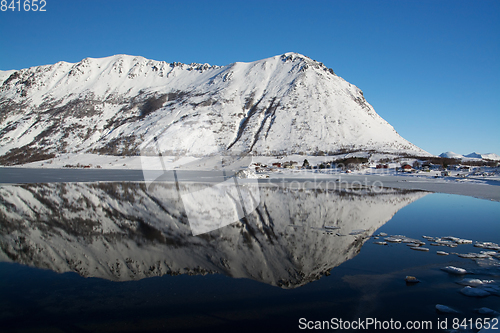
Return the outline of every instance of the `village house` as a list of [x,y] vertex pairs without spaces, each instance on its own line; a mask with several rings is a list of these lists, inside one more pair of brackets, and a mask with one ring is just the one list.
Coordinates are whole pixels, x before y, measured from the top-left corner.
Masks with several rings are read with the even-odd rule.
[[403,172],[412,172],[413,169],[412,166],[411,166],[407,164],[406,164],[401,167],[401,168]]
[[298,165],[298,162],[294,161],[287,161],[282,164],[283,168],[287,168],[292,169]]
[[389,165],[387,164],[378,164],[377,166],[376,164],[376,169],[388,169],[389,167]]

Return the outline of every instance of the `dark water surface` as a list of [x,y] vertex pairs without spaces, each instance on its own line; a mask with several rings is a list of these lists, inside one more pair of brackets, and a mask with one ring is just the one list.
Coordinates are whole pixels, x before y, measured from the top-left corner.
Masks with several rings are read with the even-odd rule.
[[[0,187],[0,273],[0,326],[2,332],[161,332],[179,331],[262,332],[300,331],[300,321],[329,321],[334,318],[350,321],[367,319],[407,321],[430,320],[434,328],[420,331],[436,332],[438,321],[468,318],[483,318],[474,309],[485,307],[500,311],[500,297],[494,295],[482,298],[467,297],[459,293],[461,277],[442,272],[441,268],[450,265],[465,268],[476,274],[467,277],[500,280],[499,259],[476,260],[460,258],[456,255],[438,256],[435,251],[465,253],[485,250],[468,244],[452,248],[427,246],[430,252],[414,251],[404,244],[375,245],[373,236],[381,232],[423,240],[422,235],[439,237],[452,236],[478,241],[500,243],[500,203],[454,195],[394,190],[381,193],[366,191],[325,191],[262,187],[239,195],[245,200],[246,214],[238,221],[193,237],[194,206],[207,216],[223,220],[227,210],[220,201],[220,193],[204,185],[186,185],[178,190],[172,183],[148,187],[139,183],[79,183],[7,185]],[[443,304],[459,310],[459,314],[447,315],[436,313],[435,304]],[[416,276],[421,282],[415,285],[406,285],[406,275]],[[189,193],[202,193],[203,200],[185,196]],[[227,191],[237,207],[238,197]]]

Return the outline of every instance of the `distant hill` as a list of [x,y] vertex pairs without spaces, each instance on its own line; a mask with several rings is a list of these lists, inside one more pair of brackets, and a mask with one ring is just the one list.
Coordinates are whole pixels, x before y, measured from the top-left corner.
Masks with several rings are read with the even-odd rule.
[[500,156],[496,154],[493,153],[481,154],[474,152],[464,156],[464,155],[457,154],[453,152],[449,151],[450,152],[445,152],[439,155],[439,157],[447,158],[462,159],[480,159],[487,160],[500,161]]
[[447,152],[445,152],[439,155],[439,157],[448,158],[459,159],[463,159],[464,157],[465,156],[449,151]]
[[486,160],[493,160],[497,161],[500,160],[500,156],[494,153],[490,153],[482,154],[474,152],[469,154],[464,156],[464,157],[469,158],[476,158]]

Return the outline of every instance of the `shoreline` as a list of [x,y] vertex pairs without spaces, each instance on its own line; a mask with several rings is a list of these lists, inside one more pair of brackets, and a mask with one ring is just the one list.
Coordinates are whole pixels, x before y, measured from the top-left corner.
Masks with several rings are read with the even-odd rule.
[[[406,190],[418,190],[430,192],[470,196],[482,199],[500,202],[500,180],[491,180],[472,182],[463,182],[452,179],[420,177],[401,175],[340,174],[327,174],[310,172],[297,174],[275,173],[268,174],[270,178],[241,178],[239,182],[243,184],[249,181],[258,181],[259,185],[269,184],[275,186],[281,183],[289,187],[296,186],[305,189],[315,189],[332,190],[344,188],[392,188]],[[131,169],[127,170],[97,169],[56,169],[22,168],[2,167],[0,173],[0,186],[16,184],[43,183],[101,182],[145,182],[143,170]],[[176,170],[179,182],[219,183],[225,180],[224,176],[222,171]],[[173,170],[163,173],[162,181],[169,182],[175,182]]]

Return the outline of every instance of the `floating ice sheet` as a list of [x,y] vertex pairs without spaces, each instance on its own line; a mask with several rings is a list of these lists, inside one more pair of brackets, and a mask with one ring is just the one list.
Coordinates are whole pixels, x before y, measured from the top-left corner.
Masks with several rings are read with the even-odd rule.
[[464,275],[468,273],[465,269],[453,266],[447,266],[443,268],[440,269],[448,273],[458,275]]

